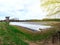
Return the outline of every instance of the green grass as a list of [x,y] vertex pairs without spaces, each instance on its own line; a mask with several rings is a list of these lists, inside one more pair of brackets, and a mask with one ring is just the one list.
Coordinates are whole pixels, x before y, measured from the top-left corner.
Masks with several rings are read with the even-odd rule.
[[[51,37],[52,34],[55,33],[55,32],[58,28],[60,25],[58,24],[59,25],[58,27],[56,23],[56,25],[54,24],[55,27],[57,27],[57,29],[55,28],[49,29],[46,31],[40,32],[36,32],[36,33],[28,30],[24,28],[22,28],[18,26],[7,25],[5,22],[0,22],[0,45],[30,45],[26,42],[25,41],[25,40],[32,41],[37,42],[35,41],[40,41]],[[52,24],[52,26],[53,26],[53,25]]]
[[27,45],[29,44],[25,42],[18,37],[21,37],[17,35],[18,31],[16,31],[16,28],[14,32],[14,27],[12,30],[11,26],[8,26],[4,23],[0,23],[0,28],[1,26],[0,31],[0,39],[1,37],[0,42],[1,42],[0,45]]

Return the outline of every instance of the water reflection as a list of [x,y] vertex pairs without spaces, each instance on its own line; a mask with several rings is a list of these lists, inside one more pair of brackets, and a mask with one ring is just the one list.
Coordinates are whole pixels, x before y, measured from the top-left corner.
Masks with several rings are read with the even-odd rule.
[[34,30],[40,31],[39,28],[42,29],[50,28],[51,26],[42,25],[42,24],[35,22],[10,22],[10,25],[16,25],[28,28]]

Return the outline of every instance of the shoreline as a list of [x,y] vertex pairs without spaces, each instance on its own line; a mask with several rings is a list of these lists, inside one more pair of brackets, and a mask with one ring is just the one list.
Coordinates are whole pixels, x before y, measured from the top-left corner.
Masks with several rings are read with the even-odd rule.
[[37,30],[36,30],[25,27],[16,25],[11,25],[17,27],[18,27],[31,32],[42,32]]

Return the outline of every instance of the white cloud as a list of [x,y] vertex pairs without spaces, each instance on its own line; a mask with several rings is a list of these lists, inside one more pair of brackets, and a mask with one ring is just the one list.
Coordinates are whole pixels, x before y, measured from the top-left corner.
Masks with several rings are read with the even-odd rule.
[[[44,15],[42,12],[41,8],[40,7],[40,0],[0,0],[0,15],[1,17],[7,16],[16,17],[20,19],[40,19],[44,17],[43,15]],[[1,14],[1,12],[3,13],[5,14]],[[2,15],[3,15],[4,16],[2,16]]]

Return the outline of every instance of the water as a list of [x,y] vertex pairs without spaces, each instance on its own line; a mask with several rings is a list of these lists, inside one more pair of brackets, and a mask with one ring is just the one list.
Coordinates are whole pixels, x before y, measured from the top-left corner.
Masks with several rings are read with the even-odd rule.
[[39,22],[10,22],[10,25],[16,25],[28,28],[34,30],[41,31],[38,29],[44,29],[52,27],[50,26],[43,25]]

